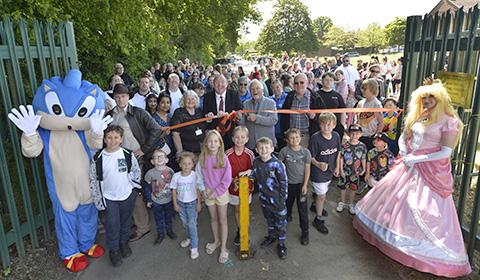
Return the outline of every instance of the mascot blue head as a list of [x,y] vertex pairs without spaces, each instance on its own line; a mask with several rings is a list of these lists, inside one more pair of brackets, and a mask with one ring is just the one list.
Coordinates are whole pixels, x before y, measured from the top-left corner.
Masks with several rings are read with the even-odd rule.
[[81,81],[82,75],[78,69],[71,69],[63,80],[59,77],[54,77],[49,80],[43,80],[42,84],[37,90],[33,100],[33,106],[36,113],[41,112],[48,115],[71,118],[87,118],[98,109],[104,109],[104,92],[98,86],[87,81]]

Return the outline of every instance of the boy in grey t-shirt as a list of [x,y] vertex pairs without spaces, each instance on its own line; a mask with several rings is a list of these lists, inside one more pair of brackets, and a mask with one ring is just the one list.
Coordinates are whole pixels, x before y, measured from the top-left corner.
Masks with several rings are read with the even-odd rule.
[[176,235],[173,231],[172,226],[173,212],[174,214],[172,199],[172,193],[169,185],[173,176],[174,172],[172,169],[166,166],[168,159],[167,154],[162,150],[158,149],[154,151],[151,162],[155,166],[145,174],[144,181],[144,190],[148,208],[152,208],[155,218],[158,236],[155,240],[154,245],[159,244],[163,241],[165,233],[172,239],[176,239]]
[[300,129],[292,128],[287,131],[285,137],[288,145],[281,150],[278,157],[285,165],[287,174],[288,182],[287,211],[287,220],[289,223],[292,219],[292,210],[295,200],[297,200],[297,206],[299,214],[301,232],[301,245],[306,245],[309,243],[308,224],[308,215],[307,198],[308,184],[310,176],[310,171],[311,155],[309,150],[300,145],[301,137]]

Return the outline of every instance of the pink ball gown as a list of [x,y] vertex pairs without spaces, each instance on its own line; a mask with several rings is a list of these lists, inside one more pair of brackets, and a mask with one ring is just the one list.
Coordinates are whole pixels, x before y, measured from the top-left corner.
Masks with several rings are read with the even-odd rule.
[[[448,277],[457,277],[469,274],[471,270],[452,196],[453,179],[451,173],[451,166],[449,158],[427,162],[416,163],[410,169],[400,159],[390,172],[361,200],[356,205],[357,214],[353,222],[353,226],[363,237],[367,241],[378,248],[385,254],[404,265],[420,271]],[[413,139],[407,144],[408,152],[415,155],[432,153],[440,150],[442,133],[450,133],[454,135],[458,133],[457,119],[444,115],[440,121],[426,127],[420,123],[414,124],[412,129]]]

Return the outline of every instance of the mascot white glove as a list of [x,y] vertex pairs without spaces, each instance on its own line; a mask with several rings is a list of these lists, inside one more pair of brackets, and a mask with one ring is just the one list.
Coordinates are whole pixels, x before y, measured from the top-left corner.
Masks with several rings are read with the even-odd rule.
[[108,124],[110,124],[113,120],[111,116],[109,115],[104,117],[105,110],[99,110],[99,109],[91,115],[89,119],[90,124],[90,128],[92,132],[98,135],[102,135],[104,130],[107,128]]
[[25,133],[26,136],[30,136],[35,135],[40,122],[41,116],[35,115],[34,109],[31,105],[27,105],[27,109],[22,104],[19,108],[20,110],[19,112],[16,108],[12,108],[11,113],[8,114],[8,118],[21,130]]
[[402,158],[406,166],[411,167],[416,163],[437,160],[441,159],[448,158],[451,156],[452,152],[452,148],[446,146],[442,146],[441,150],[439,151],[428,154],[422,155],[414,155],[410,154]]

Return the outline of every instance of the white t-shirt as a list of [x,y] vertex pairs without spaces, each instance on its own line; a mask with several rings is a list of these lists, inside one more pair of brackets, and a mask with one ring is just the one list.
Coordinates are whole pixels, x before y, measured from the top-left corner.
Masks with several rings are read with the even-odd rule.
[[130,102],[133,106],[138,107],[144,109],[145,109],[146,105],[145,98],[146,100],[146,96],[143,96],[141,95],[137,92],[130,101]]
[[122,149],[118,149],[116,152],[110,153],[104,150],[102,154],[102,160],[103,176],[102,189],[104,197],[109,200],[115,201],[119,201],[127,199],[130,195],[132,191],[133,186],[128,178],[127,163]]
[[351,88],[355,88],[355,81],[360,79],[359,74],[356,68],[351,65],[346,66],[346,67],[343,65],[339,68],[343,70],[345,78],[348,84]]
[[381,64],[381,75],[383,75],[387,77],[386,79],[389,80],[392,78],[392,65],[388,62]]
[[196,175],[194,171],[191,171],[190,175],[186,176],[182,176],[180,172],[175,173],[173,176],[169,186],[172,189],[176,189],[177,193],[177,199],[182,202],[185,203],[191,202],[197,199],[196,180]]
[[180,105],[180,101],[183,95],[182,94],[180,90],[181,89],[177,89],[177,91],[173,92],[174,91],[170,91],[171,102],[170,109],[172,116],[175,111]]

